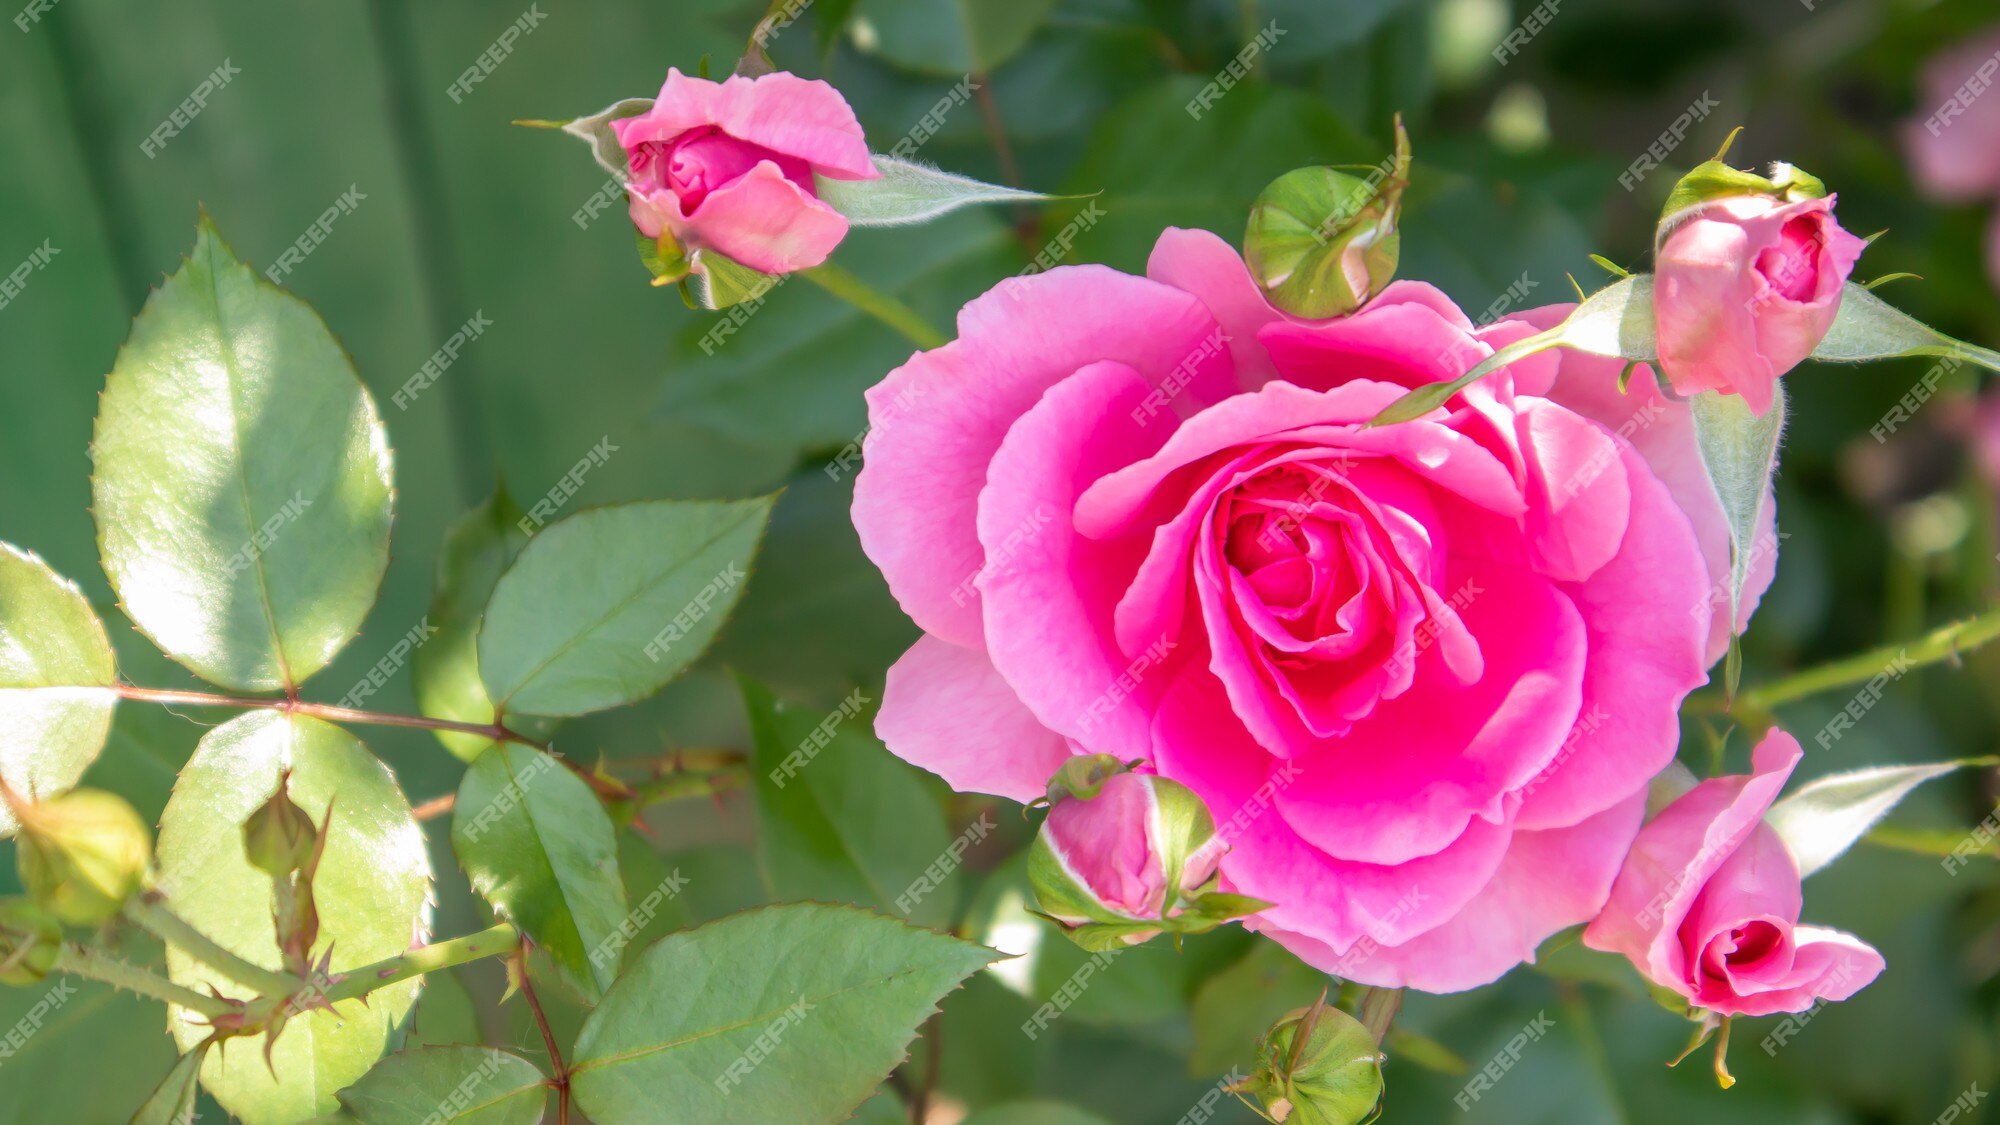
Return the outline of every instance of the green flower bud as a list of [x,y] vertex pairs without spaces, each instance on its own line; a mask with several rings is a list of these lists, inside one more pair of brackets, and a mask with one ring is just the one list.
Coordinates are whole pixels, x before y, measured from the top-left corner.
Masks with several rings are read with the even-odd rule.
[[1240,1088],[1260,1100],[1267,1118],[1285,1125],[1354,1125],[1374,1118],[1383,1094],[1381,1066],[1385,1058],[1372,1034],[1354,1017],[1326,1003],[1323,995],[1314,1005],[1285,1014],[1269,1029],[1261,1046],[1258,1072]]
[[25,897],[0,898],[0,986],[23,987],[40,982],[53,968],[61,949],[62,933],[59,923]]
[[288,775],[281,779],[277,789],[242,825],[246,854],[253,865],[275,877],[288,875],[298,870],[308,862],[316,846],[317,831],[308,814],[288,797]]
[[1268,907],[1259,900],[1215,892],[1218,864],[1227,850],[1204,803],[1187,787],[1155,775],[1127,772],[1113,759],[1101,755],[1096,763],[1073,758],[1049,785],[1055,801],[1029,853],[1029,875],[1043,913],[1065,927],[1072,939],[1087,949],[1101,950],[1142,943],[1166,929],[1179,933],[1205,932],[1228,918]]
[[151,854],[150,830],[127,802],[112,793],[79,788],[44,802],[20,807],[21,828],[17,841],[17,864],[22,883],[38,904],[63,922],[84,927],[107,922],[144,883]]
[[1397,117],[1395,154],[1362,177],[1324,166],[1295,169],[1266,186],[1253,205],[1244,237],[1244,257],[1254,279],[1272,305],[1285,312],[1312,320],[1338,316],[1362,306],[1393,279],[1399,260],[1401,199],[1408,182],[1410,151],[1408,135]]

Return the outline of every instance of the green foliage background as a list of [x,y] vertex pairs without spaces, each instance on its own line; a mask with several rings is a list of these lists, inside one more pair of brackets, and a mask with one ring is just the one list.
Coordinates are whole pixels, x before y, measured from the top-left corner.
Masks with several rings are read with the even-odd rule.
[[[268,265],[350,187],[366,196],[283,283],[323,313],[376,396],[396,449],[397,517],[389,575],[365,629],[315,685],[329,695],[361,677],[428,609],[444,529],[502,480],[530,504],[603,439],[618,447],[566,507],[663,496],[747,498],[785,489],[747,594],[704,664],[646,704],[569,724],[560,739],[572,756],[651,757],[677,746],[753,747],[737,672],[814,717],[865,691],[915,635],[860,552],[845,514],[851,483],[821,469],[865,424],[860,392],[908,353],[898,337],[805,284],[787,284],[711,357],[696,342],[715,321],[645,284],[619,204],[577,222],[604,178],[572,141],[509,127],[511,118],[566,116],[655,90],[668,65],[729,69],[760,8],[727,0],[538,0],[541,20],[494,72],[455,102],[445,91],[522,11],[486,2],[61,0],[36,22],[0,30],[0,274],[47,241],[59,252],[0,313],[0,534],[82,583],[112,630],[125,677],[156,686],[195,686],[119,617],[96,557],[85,451],[105,374],[145,294],[179,263],[201,204],[250,263]],[[1945,332],[1990,345],[2000,340],[2000,305],[1981,265],[1985,212],[1917,200],[1893,139],[1923,57],[1995,16],[1985,1],[1569,0],[1504,67],[1488,52],[1534,5],[1473,0],[817,0],[770,44],[779,65],[834,81],[885,152],[976,67],[992,99],[949,107],[919,156],[959,173],[1102,196],[1067,258],[1137,270],[1163,225],[1204,225],[1235,239],[1255,191],[1297,164],[1378,161],[1398,109],[1414,137],[1419,174],[1407,204],[1402,276],[1433,280],[1476,315],[1525,275],[1539,304],[1601,279],[1587,253],[1644,266],[1656,207],[1676,175],[1743,123],[1738,160],[1789,159],[1835,186],[1849,228],[1890,231],[1864,258],[1863,276],[1908,269],[1893,299]],[[1890,969],[1857,999],[1822,1012],[1774,1056],[1757,1045],[1774,1020],[1737,1029],[1735,1090],[1719,1093],[1701,1060],[1666,1071],[1686,1032],[1622,975],[1568,954],[1465,997],[1411,998],[1402,1021],[1480,1066],[1540,1011],[1555,1024],[1467,1113],[1452,1103],[1465,1080],[1396,1060],[1388,1072],[1390,1121],[1930,1123],[1971,1083],[2000,1087],[2000,863],[1947,876],[1934,858],[1866,845],[1808,885],[1808,918],[1855,931],[1884,950]],[[1994,498],[1955,436],[1973,377],[1964,372],[1887,444],[1867,433],[1926,363],[1800,370],[1779,499],[1786,540],[1777,582],[1749,637],[1746,682],[1904,636],[1991,602],[1996,585]],[[1234,932],[1123,955],[1045,1036],[1020,1033],[1035,1004],[983,974],[945,1004],[939,1094],[976,1110],[1041,1097],[1121,1123],[1174,1122],[1278,1010],[1309,1000],[1314,985]],[[93,990],[0,1064],[0,1120],[123,1121],[174,1058],[160,1006]],[[650,839],[625,833],[620,864],[637,898],[677,867],[690,879],[642,939],[775,897],[848,897],[854,873],[759,855],[758,803],[741,796],[652,809]],[[1981,653],[1897,682],[1866,722],[1824,751],[1810,738],[1846,697],[1811,698],[1783,712],[1811,751],[1801,773],[1993,752],[2000,659]],[[926,227],[856,233],[836,259],[945,325],[959,303],[1028,262],[1083,204],[1025,214],[963,213]],[[199,735],[225,716],[126,705],[87,783],[119,791],[154,818]],[[434,985],[417,1011],[415,1040],[540,1046],[485,964]],[[1009,808],[945,893],[972,927],[1019,883],[1020,818]],[[464,766],[424,733],[369,729],[365,736],[416,802],[455,790]],[[1897,812],[1895,825],[1960,833],[1995,807],[1991,777],[1937,783]],[[485,924],[438,819],[426,825],[440,892],[433,932],[454,935]],[[1617,176],[1704,92],[1720,105],[1635,192]],[[918,816],[925,856],[984,810],[905,770],[885,783],[938,806],[948,827]],[[475,311],[493,324],[405,411],[391,397]],[[1186,102],[1271,20],[1285,32],[1199,120]],[[241,71],[153,157],[140,144],[225,59]],[[1058,942],[1034,968],[1031,995],[1050,996],[1082,958]],[[828,824],[786,822],[791,856],[840,827],[837,789]],[[369,705],[414,712],[407,670]],[[1055,1108],[1029,1106],[973,1121],[1067,1122]],[[36,993],[0,992],[0,1027],[11,1026]],[[586,1010],[570,998],[551,1014],[567,1038]],[[1687,760],[1709,767],[1708,732],[1690,727]],[[1201,986],[1232,965],[1238,1000]],[[865,738],[849,757],[895,770]]]

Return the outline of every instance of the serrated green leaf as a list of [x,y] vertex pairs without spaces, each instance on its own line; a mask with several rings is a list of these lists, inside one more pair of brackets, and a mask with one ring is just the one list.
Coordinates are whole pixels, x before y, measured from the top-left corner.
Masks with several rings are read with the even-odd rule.
[[372,604],[387,563],[391,504],[390,456],[382,421],[344,351],[315,312],[237,260],[205,217],[188,260],[147,300],[107,381],[94,434],[93,504],[105,570],[130,617],[163,651],[207,680],[237,690],[268,690],[298,684],[326,665],[358,629]]
[[615,828],[590,787],[546,753],[509,742],[487,750],[467,769],[455,802],[451,834],[453,849],[476,890],[544,950],[588,999],[596,999],[617,977],[618,957],[608,941],[627,916],[626,896],[619,874]]
[[962,207],[980,204],[1039,202],[1058,197],[988,183],[946,172],[921,162],[878,154],[871,158],[881,177],[870,180],[848,180],[815,176],[817,196],[856,226],[893,226],[927,221]]
[[1579,304],[1562,324],[1502,347],[1452,381],[1425,385],[1408,392],[1370,421],[1373,426],[1413,420],[1439,407],[1470,384],[1496,370],[1540,352],[1561,346],[1600,355],[1652,362],[1656,358],[1657,346],[1652,297],[1652,275],[1639,273],[1613,283]]
[[[0,542],[0,730],[7,733],[0,750],[0,776],[19,794],[44,798],[71,788],[107,743],[116,697],[105,689],[116,682],[115,659],[102,625],[77,586],[57,575],[35,555]],[[0,837],[11,836],[19,825],[10,810],[0,803]]]
[[[463,722],[492,723],[495,709],[479,677],[477,647],[480,617],[499,579],[530,540],[518,522],[524,514],[502,487],[448,529],[439,559],[436,590],[427,619],[436,632],[414,653],[412,673],[415,695],[424,714]],[[482,735],[436,730],[436,737],[456,756],[469,763],[494,742]],[[510,728],[534,738],[544,738],[556,725],[554,721],[518,714],[509,717]]]
[[951,75],[986,74],[1018,52],[1054,7],[1054,0],[961,0],[945,5],[925,0],[860,0],[852,19],[853,38],[866,52],[878,54],[898,65],[921,72]]
[[571,1084],[579,1108],[595,1120],[703,1124],[723,1121],[770,1122],[804,1125],[845,1121],[902,1058],[916,1031],[944,995],[1001,954],[978,945],[852,908],[805,903],[761,908],[665,938],[641,954],[585,1022],[571,1057]]
[[2000,759],[1990,757],[1906,766],[1875,767],[1823,776],[1801,786],[1769,808],[1765,818],[1797,860],[1801,878],[1822,869],[1847,850],[1918,785],[1959,769],[2000,764]]
[[786,706],[757,684],[741,681],[753,742],[753,782],[758,815],[758,859],[774,897],[788,899],[808,897],[848,902],[926,925],[947,927],[958,898],[962,857],[984,835],[968,836],[957,858],[948,853],[953,841],[940,806],[911,767],[890,755],[870,729],[870,700],[857,689],[830,713]]
[[132,1117],[130,1125],[190,1125],[199,1089],[198,1072],[212,1045],[204,1041],[178,1059],[160,1084]]
[[1729,609],[1732,637],[1725,669],[1725,690],[1733,695],[1740,676],[1740,651],[1734,626],[1740,621],[1741,593],[1747,578],[1772,478],[1787,411],[1787,397],[1782,379],[1774,384],[1772,404],[1761,416],[1751,410],[1741,395],[1706,391],[1688,399],[1695,426],[1697,445],[1729,527],[1732,559],[1729,581]]
[[[330,953],[334,973],[405,952],[427,929],[429,867],[423,837],[393,774],[347,731],[314,718],[259,710],[209,731],[184,769],[161,820],[158,842],[159,885],[182,918],[237,955],[269,968],[282,967],[272,919],[272,879],[249,863],[237,826],[276,789],[283,770],[290,769],[289,793],[326,835],[315,884],[321,927],[314,958]],[[394,1039],[422,984],[415,978],[339,1004],[336,1011],[311,1010],[291,1018],[273,1045],[271,1070],[266,1070],[262,1039],[230,1039],[211,1052],[202,1069],[202,1083],[223,1107],[249,1125],[289,1122],[336,1109],[334,1092],[360,1078]],[[243,998],[245,988],[170,946],[166,957],[171,978],[182,985]],[[169,1026],[185,1050],[208,1034],[199,1016],[170,1006]]]
[[651,501],[593,509],[551,525],[536,536],[496,586],[485,611],[477,647],[481,679],[503,712],[571,716],[626,704],[653,694],[696,658],[714,636],[741,593],[775,498],[741,501]]
[[412,1048],[384,1057],[358,1081],[337,1093],[342,1107],[362,1125],[534,1125],[542,1119],[549,1089],[543,1074],[533,1063],[509,1052],[482,1046],[451,1045]]

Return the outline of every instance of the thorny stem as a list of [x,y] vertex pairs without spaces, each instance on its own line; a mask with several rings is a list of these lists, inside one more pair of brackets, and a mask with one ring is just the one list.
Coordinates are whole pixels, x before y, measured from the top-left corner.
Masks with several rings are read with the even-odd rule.
[[558,1109],[557,1125],[568,1125],[571,1087],[570,1074],[559,1046],[553,1034],[531,980],[527,958],[528,945],[523,941],[517,945],[512,955],[513,965],[520,991],[530,1008],[550,1059],[553,1073],[552,1084],[557,1091]]
[[289,996],[303,986],[304,982],[293,976],[264,968],[226,949],[173,912],[165,903],[165,896],[157,890],[148,890],[129,899],[124,908],[125,917],[161,939],[233,980],[266,996]]
[[423,946],[371,964],[332,975],[332,983],[323,991],[327,1003],[356,998],[407,979],[491,956],[511,953],[521,945],[521,935],[513,925],[502,923],[476,933]]
[[288,698],[241,697],[205,692],[147,688],[119,683],[110,688],[119,698],[172,705],[266,709],[305,715],[331,722],[382,725],[458,732],[518,743],[542,750],[547,750],[546,744],[510,730],[501,723],[479,724],[427,717],[377,712]]
[[240,1010],[238,1005],[228,1000],[195,991],[162,978],[149,970],[129,963],[77,942],[64,942],[52,967],[54,971],[88,978],[172,1004],[211,1018],[231,1015]]

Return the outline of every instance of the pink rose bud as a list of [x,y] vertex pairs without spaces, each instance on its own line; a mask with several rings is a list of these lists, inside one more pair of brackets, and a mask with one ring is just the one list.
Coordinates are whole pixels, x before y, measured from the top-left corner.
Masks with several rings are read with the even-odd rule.
[[[1054,804],[1030,852],[1029,873],[1043,912],[1069,929],[1072,937],[1087,948],[1097,949],[1142,943],[1165,929],[1196,933],[1242,911],[1238,897],[1212,891],[1218,865],[1228,846],[1217,835],[1211,814],[1191,789],[1157,775],[1117,772],[1093,781],[1088,794],[1051,783]],[[1213,907],[1231,907],[1218,916]]]
[[684,254],[707,248],[755,270],[778,275],[822,264],[847,231],[849,221],[818,197],[814,176],[853,180],[878,178],[859,124],[847,102],[828,83],[779,72],[752,78],[737,76],[720,83],[671,71],[650,111],[610,124],[628,158],[630,215],[642,234],[656,240],[670,235]]
[[1802,755],[1797,740],[1774,729],[1753,751],[1753,774],[1707,779],[1674,801],[1641,829],[1616,880],[1606,907],[1583,933],[1588,947],[1625,955],[1644,976],[1698,1008],[1725,1016],[1804,1011],[1818,1000],[1842,1001],[1870,983],[1885,966],[1879,952],[1848,933],[1798,924],[1803,898],[1798,864],[1776,832],[1762,819]]
[[1671,198],[1657,247],[1654,295],[1660,363],[1676,391],[1739,393],[1760,416],[1771,407],[1776,380],[1810,355],[1834,322],[1845,283],[1866,242],[1843,229],[1833,217],[1834,200],[1815,179],[1781,164],[1769,180],[1710,161],[1689,175]]

